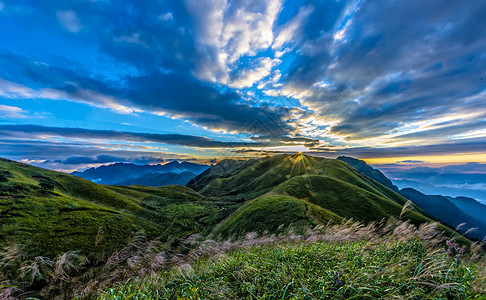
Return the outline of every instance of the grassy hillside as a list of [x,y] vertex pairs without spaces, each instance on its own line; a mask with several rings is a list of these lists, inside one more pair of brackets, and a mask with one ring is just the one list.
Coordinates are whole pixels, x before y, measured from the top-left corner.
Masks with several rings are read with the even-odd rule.
[[[205,188],[201,189],[201,193],[225,199],[246,200],[245,204],[218,225],[212,234],[224,238],[252,231],[261,232],[265,230],[272,232],[278,228],[285,228],[291,224],[299,224],[300,227],[324,224],[331,220],[352,219],[365,222],[378,221],[385,219],[402,217],[410,220],[416,225],[431,221],[420,209],[412,204],[403,212],[403,207],[408,200],[392,190],[362,174],[348,164],[338,160],[320,158],[299,154],[282,155],[260,159],[248,167],[229,177],[213,179]],[[443,227],[450,234],[454,233],[450,229]]]
[[0,158],[0,171],[2,175],[0,185],[0,246],[14,243],[22,245],[25,255],[30,257],[41,256],[53,257],[64,252],[75,250],[95,261],[106,257],[115,250],[123,246],[136,231],[142,230],[150,237],[182,237],[206,230],[220,221],[233,209],[231,203],[207,202],[205,197],[187,187],[177,186],[168,186],[156,188],[138,186],[124,187],[103,186],[75,176],[34,167]]
[[265,231],[271,233],[282,233],[290,226],[297,230],[315,226],[319,224],[326,224],[329,222],[341,222],[342,218],[331,212],[318,206],[294,197],[277,195],[278,194],[267,194],[247,202],[243,205],[234,213],[218,225],[213,234],[222,238],[227,238],[233,236],[239,236],[247,232],[256,232],[261,234]]
[[[276,186],[293,177],[304,175],[321,175],[337,179],[351,184],[368,191],[391,199],[399,204],[403,205],[408,200],[381,184],[362,174],[348,164],[339,160],[314,157],[302,154],[295,154],[291,155],[280,155],[263,158],[253,162],[251,165],[230,176],[216,178],[211,172],[212,167],[196,178],[209,183],[198,191],[203,194],[228,198],[244,198],[247,200],[252,199],[269,191]],[[235,168],[227,161],[224,166],[214,166],[220,168],[226,167],[230,169]]]
[[486,278],[484,259],[479,261],[476,252],[457,253],[454,247],[444,248],[436,242],[441,239],[430,225],[417,228],[401,222],[384,227],[364,226],[350,223],[334,226],[326,226],[324,233],[316,231],[301,236],[291,235],[278,237],[264,236],[260,237],[248,236],[240,241],[216,243],[212,241],[204,242],[189,255],[180,258],[177,264],[165,266],[151,277],[136,279],[106,289],[97,299],[126,299],[132,297],[139,299],[484,299],[486,295]]
[[[66,291],[84,291],[137,277],[146,277],[162,267],[177,265],[181,259],[205,238],[213,239],[224,247],[249,235],[268,234],[265,241],[272,241],[279,235],[307,234],[310,228],[343,223],[342,232],[347,232],[346,240],[355,241],[348,245],[335,245],[316,244],[318,251],[329,251],[337,247],[330,259],[346,258],[337,253],[351,249],[349,260],[360,248],[367,252],[367,244],[359,243],[366,234],[349,235],[354,225],[342,220],[351,219],[368,224],[376,222],[392,224],[398,220],[410,220],[406,233],[431,221],[423,212],[399,194],[359,172],[344,161],[298,155],[282,155],[247,161],[226,160],[208,170],[188,185],[197,188],[199,192],[189,187],[176,185],[153,187],[137,185],[125,186],[100,185],[74,176],[0,159],[0,246],[0,282],[9,290],[19,287],[25,292],[35,291],[40,298],[50,298]],[[232,284],[231,274],[239,274],[237,263],[238,259],[244,264],[255,259],[253,253],[262,257],[261,280],[268,281],[279,268],[272,270],[276,251],[315,254],[314,245],[308,249],[303,245],[275,245],[269,252],[263,248],[252,248],[247,256],[240,254],[219,266],[213,275],[199,275],[191,279],[206,285],[211,280],[217,280],[223,285],[215,287],[227,290],[239,297],[287,297],[287,292],[296,297],[303,297],[305,290],[287,281],[286,286],[267,286],[261,282]],[[163,289],[155,282],[146,282],[148,290],[141,291],[152,297],[152,288],[157,288],[165,298],[191,297],[186,290],[171,285],[173,281],[188,286],[187,275],[182,280],[170,272],[161,277]],[[410,271],[405,264],[396,274],[388,274],[392,279],[397,275],[393,294],[383,290],[385,296],[423,295],[431,290],[418,286],[412,291],[404,287],[411,283],[403,273]],[[386,251],[371,252],[367,254],[378,260],[378,269],[369,261],[355,265],[352,272],[371,272],[370,278],[378,276],[385,266],[397,263],[395,258],[386,256]],[[352,284],[349,289],[361,289],[356,295],[340,288],[321,297],[376,296],[365,291],[372,287],[355,278],[364,288]],[[388,249],[412,260],[411,264],[419,263],[407,249],[415,243],[397,245],[390,242]],[[289,258],[288,268],[310,268],[313,273],[325,276],[328,272]],[[438,224],[438,230],[466,245],[470,242],[448,228]],[[309,277],[306,282],[313,288],[322,283],[329,290],[328,278],[323,280]],[[197,283],[193,288],[202,292],[192,297],[212,298],[210,293]],[[125,291],[132,291],[133,286],[126,285],[114,292],[124,296]],[[223,268],[234,265],[236,269],[227,274]],[[386,234],[390,230],[382,227],[380,234]],[[416,236],[428,235],[427,229]],[[348,260],[346,265],[353,265],[356,261]],[[388,281],[384,281],[383,285],[394,285]],[[249,264],[250,270],[258,266]],[[89,263],[84,260],[83,255],[88,257]],[[274,287],[281,290],[271,292]],[[108,298],[116,295],[107,293]]]
[[[289,195],[303,199],[327,209],[345,218],[351,218],[366,222],[375,221],[392,216],[397,217],[401,214],[402,206],[389,198],[379,194],[341,180],[326,176],[318,175],[303,175],[288,180],[271,190],[279,194]],[[428,219],[416,212],[410,212],[405,216],[418,224],[428,221]]]
[[219,178],[227,178],[232,176],[258,162],[255,160],[237,160],[227,159],[221,161],[217,164],[206,170],[204,172],[197,176],[186,185],[196,191],[200,191],[213,181]]

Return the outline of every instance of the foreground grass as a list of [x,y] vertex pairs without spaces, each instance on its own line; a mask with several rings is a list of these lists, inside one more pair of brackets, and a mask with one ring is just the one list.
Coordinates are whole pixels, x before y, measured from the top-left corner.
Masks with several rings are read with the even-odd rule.
[[128,282],[105,290],[99,299],[263,299],[317,298],[322,299],[375,299],[379,298],[392,299],[486,299],[486,284],[484,274],[484,263],[474,262],[455,256],[455,248],[447,249],[431,246],[429,242],[420,238],[392,239],[387,238],[355,241],[325,241],[312,239],[272,243],[252,246],[210,256],[203,256],[190,263],[182,263],[172,269],[144,279],[133,279]]

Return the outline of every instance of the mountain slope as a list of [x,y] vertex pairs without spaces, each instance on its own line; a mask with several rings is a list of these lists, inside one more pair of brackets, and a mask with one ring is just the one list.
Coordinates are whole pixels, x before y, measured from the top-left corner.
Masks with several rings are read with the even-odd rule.
[[309,202],[300,200],[294,197],[275,194],[267,194],[247,202],[241,206],[238,210],[223,221],[217,226],[213,233],[216,236],[227,238],[233,236],[239,236],[247,232],[254,232],[261,233],[265,232],[276,233],[280,233],[287,229],[291,224],[294,230],[304,229],[309,226],[313,227],[319,224],[326,224],[330,222],[340,223],[343,218],[329,211]]
[[[391,199],[366,190],[362,188],[346,182],[328,176],[308,175],[293,178],[283,183],[272,190],[274,192],[292,196],[304,199],[321,207],[329,210],[344,218],[353,219],[366,222],[376,221],[393,216],[398,217],[402,210],[402,206]],[[427,222],[428,218],[416,212],[409,212],[406,217],[410,219],[416,224]]]
[[405,196],[432,216],[455,228],[461,224],[467,223],[459,230],[463,232],[471,228],[478,228],[478,229],[467,234],[470,236],[482,240],[486,235],[486,223],[480,221],[468,214],[462,211],[462,210],[446,197],[438,195],[426,195],[410,188],[401,189],[400,193]]
[[[412,204],[407,211],[402,211],[407,199],[383,185],[360,173],[348,164],[338,160],[311,157],[301,154],[294,155],[282,155],[260,159],[235,174],[225,178],[213,178],[208,185],[200,190],[202,194],[223,199],[239,201],[246,200],[245,204],[228,217],[214,229],[213,234],[226,237],[252,231],[261,232],[292,225],[299,227],[321,224],[346,218],[364,222],[378,221],[403,217],[415,224],[419,224],[431,221],[422,210]],[[453,231],[441,225],[441,230],[447,231],[450,235]],[[199,177],[204,180],[204,173]]]
[[398,188],[394,185],[392,181],[385,176],[382,172],[370,166],[363,161],[350,157],[343,156],[339,156],[337,159],[347,163],[361,173],[369,177],[387,187],[396,192],[398,192]]
[[483,204],[474,199],[465,197],[445,197],[448,199],[452,202],[464,212],[470,215],[480,221],[484,223],[486,223],[486,205]]
[[66,251],[77,250],[95,261],[109,255],[113,250],[118,249],[127,243],[129,237],[141,229],[150,237],[177,238],[210,229],[233,210],[234,203],[224,203],[212,201],[206,201],[204,196],[188,188],[180,186],[170,186],[155,188],[133,186],[124,188],[99,185],[87,180],[75,176],[43,169],[0,158],[0,247],[12,242],[22,245],[28,256],[41,256],[53,257]]
[[254,159],[246,160],[235,160],[227,159],[221,161],[217,164],[209,168],[193,179],[187,183],[187,186],[191,188],[196,191],[199,191],[217,179],[230,177],[247,168],[258,162]]
[[[202,181],[209,182],[207,185],[196,190],[206,195],[230,198],[239,198],[252,199],[269,191],[274,187],[283,182],[293,177],[303,175],[315,175],[331,177],[357,186],[370,192],[392,199],[399,204],[403,205],[406,201],[406,199],[383,185],[362,174],[348,164],[334,159],[328,159],[308,156],[303,154],[296,154],[292,155],[280,155],[268,157],[253,161],[247,166],[240,164],[243,168],[239,167],[238,172],[229,172],[223,177],[217,177],[211,173],[211,169],[217,167],[221,169],[228,168],[232,171],[233,165],[229,162],[225,162],[225,166],[216,165],[196,178],[197,180]],[[212,176],[211,180],[208,180],[210,176]],[[187,186],[192,186],[190,182]]]

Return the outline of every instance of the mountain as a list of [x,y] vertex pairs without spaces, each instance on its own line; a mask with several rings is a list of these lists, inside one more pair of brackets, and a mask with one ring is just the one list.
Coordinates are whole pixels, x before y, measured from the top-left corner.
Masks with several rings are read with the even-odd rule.
[[484,183],[480,184],[479,183],[473,184],[458,183],[449,185],[446,185],[442,182],[431,184],[430,185],[431,181],[428,178],[424,179],[417,179],[418,181],[406,179],[394,179],[393,182],[400,188],[405,188],[409,187],[420,191],[426,194],[434,194],[447,195],[457,197],[464,197],[473,198],[477,201],[481,203],[486,203],[486,190],[484,186]]
[[365,162],[361,160],[350,157],[343,156],[339,156],[337,159],[347,163],[361,173],[369,177],[387,187],[396,192],[400,190],[392,182],[392,181],[385,176],[381,171],[370,166]]
[[483,204],[474,199],[465,197],[445,197],[453,203],[464,212],[470,215],[478,220],[484,222],[482,223],[486,223],[486,205]]
[[482,203],[486,203],[486,165],[478,163],[467,163],[458,165],[450,165],[442,167],[427,167],[397,168],[395,165],[383,166],[383,170],[393,181],[399,188],[403,188],[410,187],[420,191],[426,194],[435,195],[463,196],[473,198]]
[[[43,169],[0,158],[0,241],[2,245],[12,241],[24,245],[28,255],[41,255],[51,257],[70,250],[78,250],[96,260],[107,256],[116,249],[122,247],[135,232],[142,230],[150,237],[171,238],[182,238],[195,233],[213,234],[222,238],[241,235],[251,231],[262,232],[268,230],[279,232],[291,225],[303,229],[317,225],[338,222],[345,218],[366,222],[390,219],[406,218],[415,224],[431,221],[421,209],[413,205],[402,215],[402,207],[408,200],[385,186],[362,174],[348,164],[339,160],[312,157],[301,154],[282,155],[247,161],[225,160],[203,172],[187,184],[193,188],[176,185],[153,187],[140,185],[122,186],[100,185],[76,176]],[[154,176],[147,176],[146,181],[152,180]],[[447,232],[452,233],[448,228],[440,227]]]
[[[249,232],[255,231],[260,233],[266,230],[285,230],[289,225],[299,228],[332,222],[338,222],[344,218],[351,218],[358,221],[366,222],[401,218],[402,209],[407,199],[384,185],[359,172],[348,164],[339,160],[313,157],[302,154],[281,155],[243,162],[226,160],[212,167],[187,184],[205,196],[245,203],[214,229],[213,234],[221,238],[236,237]],[[402,215],[413,223],[418,224],[431,221],[419,207],[413,205]],[[442,225],[441,229],[451,234],[451,230]]]
[[[481,240],[486,236],[486,223],[474,217],[465,211],[473,209],[477,207],[477,205],[473,205],[469,200],[464,201],[463,199],[451,201],[450,198],[438,195],[426,195],[420,192],[410,188],[400,189],[400,193],[409,199],[429,214],[435,218],[455,228],[461,224],[466,223],[460,231],[464,232],[471,228],[478,228],[467,235]],[[454,203],[460,203],[460,205],[468,208],[463,210]],[[484,214],[481,218],[484,219]],[[480,216],[478,213],[476,216]]]
[[185,172],[177,173],[170,172],[164,173],[148,173],[143,175],[139,177],[129,179],[125,181],[117,183],[117,185],[122,185],[126,186],[131,185],[159,186],[170,185],[185,185],[197,175],[188,171],[183,171]]
[[71,174],[86,179],[87,179],[97,183],[103,184],[116,185],[114,184],[122,185],[124,182],[144,176],[150,173],[174,173],[178,174],[184,172],[190,172],[197,175],[203,172],[209,168],[210,166],[187,162],[172,161],[172,162],[166,164],[146,165],[138,165],[130,163],[117,163],[88,169],[82,172],[76,171]]
[[54,257],[67,251],[76,250],[85,255],[94,262],[107,257],[114,251],[124,246],[132,235],[141,230],[150,238],[158,237],[175,239],[210,230],[236,208],[234,203],[229,202],[207,201],[206,197],[184,186],[145,187],[138,186],[120,187],[100,185],[76,176],[43,169],[0,158],[0,247],[12,243],[21,244],[27,257],[41,256]]
[[[486,215],[486,206],[478,202],[473,199],[462,197],[454,201],[451,197],[436,195],[427,195],[410,188],[406,188],[399,191],[397,187],[384,174],[368,165],[363,161],[349,157],[341,156],[336,158],[349,164],[361,173],[379,182],[409,199],[428,214],[433,217],[446,224],[455,228],[460,224],[467,223],[461,232],[465,232],[467,229],[476,227],[480,228],[467,234],[467,235],[481,240],[486,234],[486,229],[485,225]],[[427,184],[414,183],[427,190]],[[456,203],[464,206],[460,207]]]
[[200,190],[217,178],[228,178],[249,167],[258,162],[254,159],[246,160],[236,160],[228,159],[220,161],[217,165],[212,166],[190,181],[188,182],[187,186],[195,190]]
[[[152,264],[173,265],[184,254],[191,255],[191,250],[203,239],[209,239],[209,251],[220,243],[222,249],[233,242],[222,241],[240,239],[250,233],[266,234],[270,239],[286,235],[291,237],[301,233],[307,234],[310,228],[339,224],[341,233],[347,233],[350,240],[348,226],[366,231],[368,227],[342,221],[348,218],[361,223],[380,222],[403,229],[409,225],[396,222],[400,220],[416,225],[433,222],[424,211],[414,204],[404,208],[408,200],[393,190],[360,172],[344,161],[294,154],[243,161],[224,160],[198,175],[185,186],[171,185],[154,187],[141,185],[119,186],[101,185],[76,176],[43,169],[0,158],[0,247],[9,250],[11,244],[19,244],[22,251],[18,265],[31,264],[35,268],[40,255],[45,262],[69,251],[77,251],[88,258],[91,269],[75,278],[93,283],[100,278],[104,280],[113,277],[113,283],[133,267],[150,269]],[[461,244],[471,244],[468,240],[460,236],[448,227],[439,224],[437,228],[449,237],[456,236]],[[43,278],[24,284],[33,289],[47,285]],[[15,270],[1,270],[0,275],[18,273],[22,277],[20,266]],[[116,274],[119,259],[125,263]],[[59,291],[67,287],[56,281]],[[411,248],[413,253],[420,254],[419,249]],[[103,276],[96,277],[97,272],[105,272]],[[360,241],[354,247],[364,247]],[[9,284],[16,284],[16,279]]]

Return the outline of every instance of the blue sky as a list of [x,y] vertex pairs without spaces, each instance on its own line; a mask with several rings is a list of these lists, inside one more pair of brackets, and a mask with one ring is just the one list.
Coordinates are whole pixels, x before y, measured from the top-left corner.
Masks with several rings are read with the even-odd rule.
[[137,1],[82,0],[76,1],[20,1],[0,0],[0,156],[52,169],[69,171],[117,161],[153,163],[174,159],[205,161],[223,157],[250,157],[289,151],[304,151],[323,156],[351,155],[378,164],[406,162],[441,163],[486,162],[486,41],[484,37],[486,2],[437,0],[423,1],[359,0],[307,1],[227,1],[223,0]]

